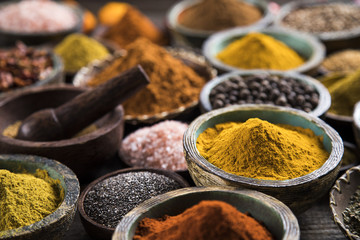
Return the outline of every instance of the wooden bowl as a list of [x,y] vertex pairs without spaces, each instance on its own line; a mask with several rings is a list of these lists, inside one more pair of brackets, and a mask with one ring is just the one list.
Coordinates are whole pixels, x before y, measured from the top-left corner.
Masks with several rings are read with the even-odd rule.
[[182,187],[188,187],[189,185],[181,176],[175,173],[170,171],[157,169],[147,168],[126,168],[109,173],[95,180],[88,185],[82,192],[79,199],[79,204],[78,208],[80,215],[81,221],[86,231],[92,238],[97,239],[110,239],[116,228],[111,228],[98,223],[91,219],[86,213],[84,207],[84,202],[87,194],[95,185],[104,180],[124,173],[133,172],[146,171],[163,175],[172,179],[176,181]]
[[[310,34],[319,39],[324,43],[327,53],[332,52],[348,48],[357,48],[360,40],[360,24],[359,27],[350,30],[336,31],[332,32],[312,33],[301,31],[303,33]],[[283,24],[283,20],[288,14],[297,9],[304,7],[308,7],[322,5],[326,5],[332,3],[344,3],[349,4],[355,7],[359,8],[360,6],[351,0],[304,0],[300,1],[292,1],[287,3],[283,5],[274,20],[274,25],[283,29],[287,31],[297,30]],[[309,21],[309,19],[304,19],[304,21]]]
[[[179,16],[187,9],[199,3],[201,1],[185,0],[186,1],[181,1],[173,5],[167,13],[166,16],[166,26],[169,31],[173,41],[175,45],[189,46],[190,47],[201,48],[203,43],[208,37],[217,31],[200,30],[196,29],[192,29],[184,26],[179,23]],[[274,17],[270,10],[266,1],[262,0],[246,0],[245,2],[253,5],[260,9],[263,14],[262,18],[256,22],[252,24],[245,26],[240,26],[237,28],[244,29],[249,29],[247,28],[255,29],[262,28],[266,27],[272,23]],[[199,16],[200,18],[203,16]]]
[[256,31],[270,36],[284,43],[294,50],[302,57],[306,60],[304,63],[298,67],[286,71],[292,71],[309,74],[316,71],[318,66],[322,63],[325,55],[325,49],[322,43],[319,42],[316,38],[309,35],[293,31],[280,29],[281,28],[253,29],[242,29],[234,28],[213,34],[210,38],[207,39],[203,46],[202,50],[203,54],[213,66],[222,72],[228,72],[238,70],[245,70],[224,63],[215,57],[216,55],[232,42],[243,37],[249,33]]
[[133,239],[138,223],[145,217],[154,218],[160,218],[166,215],[174,216],[180,214],[189,208],[203,200],[218,200],[223,201],[235,207],[241,212],[247,212],[254,218],[264,224],[267,228],[275,237],[275,239],[289,239],[293,240],[300,239],[300,229],[296,218],[289,208],[275,198],[259,192],[245,189],[241,190],[229,187],[210,187],[202,188],[198,187],[180,189],[166,193],[150,199],[144,202],[124,216],[124,217],[116,228],[112,240],[126,240]]
[[11,94],[18,93],[26,89],[33,87],[46,85],[63,83],[64,81],[64,68],[63,63],[60,57],[52,51],[51,52],[51,56],[53,63],[53,70],[48,74],[46,78],[38,80],[38,81],[30,85],[23,87],[18,87],[5,92],[0,91],[0,100],[1,100],[11,95]]
[[[213,68],[208,63],[203,56],[189,49],[179,48],[167,48],[171,55],[183,61],[187,65],[193,69],[198,75],[208,80],[209,80],[217,76],[217,71]],[[182,106],[177,109],[167,112],[163,112],[152,115],[145,115],[137,116],[125,115],[125,122],[134,125],[145,124],[151,124],[167,119],[172,119],[181,116],[189,115],[193,115],[193,113],[198,107],[199,100],[197,99],[186,106]],[[125,53],[124,51],[119,51],[112,57],[107,58],[103,61],[95,62],[86,67],[83,68],[75,75],[73,83],[75,87],[76,86],[86,87],[88,82],[96,73],[100,72],[114,61],[119,58],[123,57]]]
[[[58,3],[70,9],[74,14],[76,18],[76,24],[72,28],[60,31],[54,32],[35,32],[37,33],[16,32],[8,31],[0,29],[0,45],[14,45],[15,42],[20,40],[21,41],[28,45],[37,45],[57,42],[63,39],[67,35],[73,33],[82,31],[83,19],[83,10],[79,7],[75,5],[70,5],[62,3]],[[16,3],[18,1],[7,1],[0,4],[0,8],[4,7],[10,4]]]
[[[183,146],[190,174],[197,186],[233,186],[239,188],[247,188],[257,190],[275,197],[289,206],[295,214],[303,212],[328,192],[336,178],[340,168],[340,164],[344,149],[342,140],[337,132],[320,119],[316,117],[299,110],[271,105],[235,105],[228,107],[219,109],[203,114],[192,122],[184,135]],[[255,117],[259,118],[275,124],[279,123],[311,129],[317,135],[323,136],[323,140],[324,148],[331,154],[326,161],[320,168],[306,175],[297,178],[285,180],[264,180],[245,177],[229,173],[216,167],[206,160],[198,151],[196,145],[196,141],[199,135],[206,129],[220,123],[233,121],[238,122],[244,122],[248,119]]]
[[359,102],[354,106],[353,119],[353,130],[355,138],[356,143],[359,148],[360,148],[360,102]]
[[203,112],[207,112],[213,110],[213,107],[210,102],[210,94],[211,90],[219,84],[227,80],[232,77],[237,76],[246,77],[244,76],[259,75],[274,75],[282,77],[291,78],[295,79],[308,85],[314,88],[319,95],[319,102],[316,108],[309,113],[315,116],[320,117],[324,116],[331,104],[331,97],[327,88],[318,81],[317,80],[305,75],[292,72],[286,72],[270,70],[249,70],[247,71],[240,71],[224,74],[213,79],[206,84],[203,88],[200,94],[200,107]]
[[350,198],[355,192],[360,184],[360,166],[355,166],[346,171],[341,177],[337,179],[334,185],[331,189],[330,194],[330,206],[333,216],[335,222],[347,238],[352,240],[355,239],[360,239],[360,236],[358,236],[353,233],[345,226],[343,217],[342,212],[347,208],[349,204]]
[[[58,160],[72,169],[77,174],[79,178],[89,177],[92,171],[95,170],[116,154],[118,146],[122,138],[124,122],[124,111],[121,105],[94,123],[98,129],[86,135],[74,138],[56,141],[36,142],[22,140],[6,137],[1,134],[0,135],[0,153],[17,153],[32,154],[46,157]],[[19,120],[23,120],[32,113],[41,109],[57,107],[73,98],[84,91],[84,88],[77,88],[73,86],[60,85],[58,86],[44,86],[25,90],[17,94],[7,98],[0,102],[0,134],[9,125]]]
[[79,182],[75,174],[66,166],[54,160],[48,159],[43,157],[27,155],[10,155],[4,154],[0,156],[0,169],[6,169],[12,172],[17,172],[24,170],[31,173],[35,173],[36,169],[41,169],[46,170],[51,178],[59,180],[61,185],[65,192],[64,199],[60,206],[52,213],[41,220],[30,225],[15,229],[0,232],[0,239],[5,240],[25,240],[50,239],[48,240],[56,239],[60,239],[70,227],[75,216],[80,190]]

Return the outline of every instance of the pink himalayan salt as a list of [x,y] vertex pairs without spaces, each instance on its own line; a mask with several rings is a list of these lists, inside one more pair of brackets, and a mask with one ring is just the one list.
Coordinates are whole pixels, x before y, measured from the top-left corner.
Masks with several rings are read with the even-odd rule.
[[161,122],[150,127],[146,127],[139,129],[125,138],[122,143],[122,147],[121,152],[123,157],[129,161],[132,166],[157,168],[175,171],[180,170],[186,170],[187,168],[186,161],[184,156],[182,143],[183,135],[188,126],[187,124],[171,120]]
[[24,0],[20,2],[7,5],[0,9],[0,29],[12,32],[27,33],[52,32],[56,32],[70,29],[76,25],[77,21],[77,17],[71,9],[62,5],[52,1],[40,0],[34,1]]

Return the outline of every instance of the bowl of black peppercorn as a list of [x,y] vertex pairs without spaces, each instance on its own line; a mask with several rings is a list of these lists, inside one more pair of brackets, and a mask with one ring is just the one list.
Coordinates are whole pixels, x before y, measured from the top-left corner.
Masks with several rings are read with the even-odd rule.
[[216,109],[238,104],[268,104],[289,107],[302,110],[318,117],[324,116],[331,104],[331,97],[327,89],[317,80],[305,75],[293,72],[284,72],[272,70],[249,70],[245,71],[237,71],[221,75],[208,82],[203,88],[200,94],[200,105],[202,112],[207,112]]

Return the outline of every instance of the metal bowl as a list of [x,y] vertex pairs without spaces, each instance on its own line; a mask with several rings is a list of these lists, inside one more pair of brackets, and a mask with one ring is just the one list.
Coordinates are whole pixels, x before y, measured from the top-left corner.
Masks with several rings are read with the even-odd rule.
[[66,166],[54,160],[36,156],[26,155],[5,155],[0,155],[0,169],[6,169],[12,172],[20,172],[24,170],[31,173],[35,173],[36,169],[41,169],[46,170],[51,178],[59,180],[61,186],[64,190],[64,199],[60,206],[52,213],[41,220],[30,225],[15,229],[0,232],[0,240],[28,240],[47,239],[51,240],[60,239],[70,227],[74,219],[77,208],[77,204],[80,192],[80,187],[79,182],[75,174]]
[[134,234],[138,224],[144,217],[153,218],[160,218],[166,215],[175,216],[203,200],[216,200],[223,201],[233,206],[241,212],[247,212],[254,218],[264,224],[267,228],[275,237],[275,239],[290,240],[296,240],[300,239],[300,229],[296,218],[289,208],[275,198],[256,191],[243,189],[241,190],[229,187],[210,187],[202,188],[198,187],[180,189],[163,194],[150,199],[144,202],[124,216],[124,217],[118,225],[112,237],[112,240],[128,240],[133,239]]
[[[342,140],[337,132],[320,119],[316,117],[299,110],[288,108],[269,105],[252,105],[236,105],[211,111],[200,116],[192,122],[184,135],[183,146],[190,174],[197,186],[233,186],[239,188],[247,188],[256,190],[273,196],[288,205],[293,212],[297,214],[302,212],[309,208],[325,194],[327,194],[334,182],[340,169],[340,164],[344,149]],[[201,156],[196,146],[196,141],[199,135],[208,128],[220,123],[233,121],[236,122],[244,122],[248,119],[254,117],[260,118],[275,124],[279,123],[311,129],[317,135],[323,136],[323,142],[325,150],[331,154],[324,164],[318,169],[304,176],[286,180],[264,180],[245,177],[229,173],[213,165]]]
[[270,36],[282,42],[287,45],[299,54],[305,61],[303,64],[296,68],[288,70],[286,71],[291,71],[310,74],[312,72],[317,70],[317,68],[323,60],[325,55],[325,47],[314,37],[310,35],[288,30],[284,30],[280,28],[252,29],[232,28],[234,29],[225,30],[212,35],[212,36],[205,41],[202,50],[203,54],[212,65],[222,72],[226,72],[240,70],[247,70],[245,69],[241,69],[224,63],[215,57],[216,55],[232,42],[241,38],[248,34],[248,33],[256,31]]
[[[210,31],[193,29],[186,27],[182,25],[178,22],[179,16],[183,11],[192,6],[199,3],[199,0],[195,1],[191,0],[187,0],[183,1],[180,1],[174,5],[169,10],[166,15],[166,25],[170,32],[175,44],[180,45],[193,47],[197,48],[201,48],[204,41],[211,35],[215,33],[215,31]],[[259,8],[263,12],[263,17],[258,21],[250,25],[240,27],[238,28],[245,29],[249,28],[254,29],[263,28],[271,24],[274,17],[268,7],[268,3],[263,0],[246,0],[246,2],[255,6]],[[199,16],[200,18],[203,16]]]

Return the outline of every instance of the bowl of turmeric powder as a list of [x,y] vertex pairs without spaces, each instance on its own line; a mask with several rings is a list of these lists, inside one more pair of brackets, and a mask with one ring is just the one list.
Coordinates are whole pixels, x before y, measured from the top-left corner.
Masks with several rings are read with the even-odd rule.
[[243,29],[253,29],[266,27],[272,23],[274,17],[272,12],[270,10],[267,1],[261,0],[247,0],[243,1],[235,0],[215,0],[197,1],[188,0],[178,2],[171,7],[166,16],[166,25],[169,30],[173,42],[178,45],[188,46],[197,48],[201,48],[203,43],[208,37],[217,32],[235,27]]
[[0,191],[1,195],[0,208],[0,239],[24,239],[28,240],[33,239],[60,239],[69,228],[73,221],[75,216],[80,190],[80,184],[75,174],[66,166],[54,160],[42,157],[31,155],[22,155],[18,154],[12,155],[2,154],[0,157]]
[[323,44],[313,36],[293,31],[286,31],[279,28],[255,29],[242,29],[234,28],[214,34],[209,38],[205,42],[202,49],[203,54],[214,67],[223,72],[227,72],[237,70],[243,70],[260,69],[284,71],[294,71],[311,75],[323,61],[325,54],[325,48]]
[[113,235],[112,240],[145,239],[156,239],[160,240],[167,239],[241,239],[272,240],[276,239],[287,240],[296,240],[300,239],[300,229],[296,217],[286,205],[271,196],[252,190],[243,189],[239,190],[232,187],[193,187],[174,190],[152,198],[142,203],[129,212],[120,222],[117,226]]
[[197,186],[230,186],[253,189],[273,196],[286,204],[297,214],[304,211],[328,192],[336,178],[341,166],[341,161],[344,150],[342,139],[336,131],[319,118],[300,110],[284,107],[262,104],[245,104],[243,105],[235,105],[211,111],[200,116],[191,123],[184,135],[183,144],[186,159],[190,175]]

